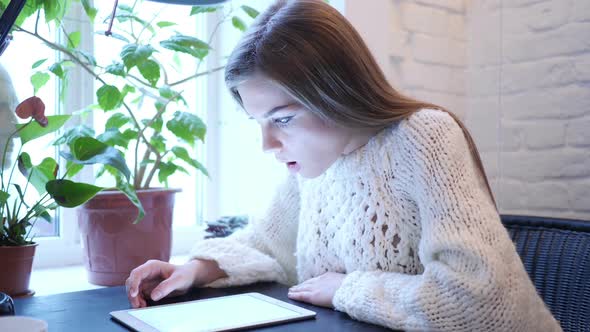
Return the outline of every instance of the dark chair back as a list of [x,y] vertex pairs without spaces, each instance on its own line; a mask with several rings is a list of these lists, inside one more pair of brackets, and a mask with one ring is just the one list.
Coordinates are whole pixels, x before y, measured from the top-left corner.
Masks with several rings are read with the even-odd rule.
[[590,331],[590,221],[575,220],[525,216],[502,215],[501,219],[508,231],[524,264],[525,268],[539,293],[554,316],[560,323],[564,331]]

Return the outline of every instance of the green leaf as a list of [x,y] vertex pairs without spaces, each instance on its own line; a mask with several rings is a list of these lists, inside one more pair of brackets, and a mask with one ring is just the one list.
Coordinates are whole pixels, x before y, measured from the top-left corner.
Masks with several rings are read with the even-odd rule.
[[129,121],[130,123],[130,118],[121,113],[115,113],[108,119],[105,125],[105,129],[116,128],[121,128],[125,123],[126,125]]
[[10,196],[10,194],[9,193],[2,190],[0,190],[0,207],[4,205],[7,201]]
[[113,178],[121,177],[121,176],[120,172],[116,169],[108,165],[103,165],[99,170],[97,173],[96,178],[98,178],[104,175],[105,173],[113,176]]
[[[108,38],[112,38],[120,40],[126,43],[126,44],[130,43],[130,40],[125,36],[112,31],[111,31],[109,36],[108,34]],[[95,35],[100,36],[106,36],[106,31],[104,30],[98,30],[94,32]]]
[[133,223],[135,224],[141,220],[145,216],[145,212],[143,207],[140,201],[137,196],[135,189],[127,182],[123,180],[120,176],[116,177],[117,182],[116,187],[127,196],[130,201],[138,208],[138,214],[136,218]]
[[56,63],[49,67],[49,69],[53,74],[62,79],[65,78],[65,72],[62,67],[60,63]]
[[150,144],[160,153],[164,153],[166,150],[165,139],[162,135],[158,134],[154,134],[150,140]]
[[157,26],[161,28],[164,28],[177,25],[177,23],[166,21],[161,21],[157,23]]
[[129,143],[129,139],[124,136],[117,128],[110,128],[103,133],[97,137],[98,140],[110,146],[119,146],[127,149]]
[[[47,208],[43,206],[39,205],[35,205],[33,208],[34,213],[35,212],[34,216],[38,216],[42,218],[48,222],[51,222],[52,220],[51,215],[47,212]],[[42,192],[46,192],[44,188]]]
[[84,58],[88,64],[89,64],[92,66],[96,66],[97,64],[96,60],[93,55],[84,51],[82,51],[78,49],[75,49],[71,51],[79,57]]
[[138,135],[138,132],[132,129],[128,129],[124,131],[123,134],[124,137],[130,140],[135,139],[137,139]]
[[166,127],[179,138],[185,141],[193,147],[196,138],[200,138],[199,139],[204,142],[206,131],[206,126],[202,120],[197,116],[193,114],[186,112],[178,111],[174,113],[174,117],[166,123]]
[[178,92],[173,90],[168,85],[164,85],[159,88],[159,93],[161,97],[174,101],[179,100],[177,99],[181,98],[181,93]]
[[84,183],[79,183],[68,180],[52,180],[47,183],[46,188],[47,191],[57,204],[61,206],[70,208],[78,206],[84,203],[93,197],[104,188]]
[[72,177],[79,173],[84,167],[84,165],[77,164],[70,161],[67,161],[66,163],[66,167],[67,177]]
[[27,1],[24,6],[22,10],[15,23],[16,25],[21,26],[26,18],[36,13],[42,8],[42,4],[38,3],[39,2],[32,3],[32,1]]
[[44,13],[46,22],[48,23],[54,20],[58,21],[58,22],[62,20],[69,6],[70,1],[50,0],[42,0]]
[[74,31],[68,35],[68,39],[67,46],[69,49],[73,49],[78,47],[80,43],[81,39],[81,32],[79,31]]
[[52,145],[60,145],[64,143],[68,145],[75,139],[79,137],[94,137],[95,133],[93,129],[85,125],[80,125],[67,130],[61,137],[59,137]]
[[152,55],[155,50],[151,45],[145,45],[129,44],[124,46],[120,54],[125,66],[128,70],[137,65],[145,61]]
[[168,99],[172,99],[173,95],[174,97],[176,93],[171,88],[169,85],[164,85],[159,88],[159,93],[161,97]]
[[30,157],[25,151],[18,158],[18,167],[20,172],[25,176],[38,192],[41,195],[45,194],[45,186],[47,182],[56,178],[58,169],[58,165],[53,158],[45,158],[39,165],[35,166],[32,165]]
[[241,18],[237,17],[238,16],[233,16],[232,19],[232,25],[236,28],[243,32],[244,31],[246,30],[246,25]]
[[132,85],[125,84],[125,85],[122,90],[121,95],[121,99],[125,98],[126,97],[128,93],[135,93],[136,91],[135,87],[131,86]]
[[98,89],[96,93],[98,100],[99,104],[103,110],[108,111],[116,108],[119,104],[121,100],[121,93],[116,86],[109,85],[104,85]]
[[120,22],[125,22],[129,20],[132,20],[138,22],[143,27],[148,30],[153,34],[155,34],[155,30],[153,26],[148,22],[132,14],[124,13],[122,14],[117,14],[116,17]]
[[163,125],[163,119],[160,117],[159,117],[155,119],[150,126],[152,128],[157,132],[161,132]]
[[28,177],[28,170],[32,168],[32,163],[30,157],[30,155],[26,152],[24,152],[19,155],[18,160],[18,167],[20,172],[26,177]]
[[46,73],[42,72],[37,72],[31,76],[30,80],[34,88],[34,93],[36,94],[39,90],[42,87],[49,81],[50,77],[50,75]]
[[81,0],[81,2],[86,13],[89,18],[90,18],[91,22],[94,22],[97,12],[97,9],[91,6],[90,0]]
[[191,11],[190,16],[202,13],[207,13],[214,12],[218,9],[222,7],[218,6],[194,6],[191,9]]
[[177,170],[185,174],[189,175],[189,172],[183,167],[179,165],[175,165],[177,166]]
[[126,164],[123,154],[118,150],[96,139],[89,137],[81,137],[74,140],[70,146],[70,150],[71,154],[65,152],[61,152],[60,155],[66,159],[75,163],[84,165],[97,164],[109,165],[113,167],[123,174],[128,180],[130,176],[130,171]]
[[179,158],[200,171],[207,176],[209,176],[208,172],[204,166],[199,162],[197,160],[193,159],[190,157],[188,152],[185,148],[177,146],[176,146],[172,148],[172,152]]
[[145,61],[138,64],[137,66],[142,76],[153,86],[155,86],[158,81],[160,77],[160,68],[159,64],[152,60],[149,59]]
[[59,167],[56,161],[52,158],[49,157],[42,160],[42,162],[38,165],[33,167],[31,171],[32,172],[31,176],[30,181],[40,194],[43,195],[45,192],[45,185],[48,181],[53,180],[56,178]]
[[19,136],[23,145],[28,142],[32,140],[45,135],[51,133],[60,129],[71,116],[69,115],[54,115],[52,116],[47,116],[48,121],[48,125],[46,127],[42,127],[35,121],[30,122],[25,124],[17,124],[16,126],[19,131]]
[[69,60],[63,60],[59,63],[61,63],[62,67],[66,68],[71,67],[75,67],[76,65],[73,61]]
[[124,65],[121,63],[115,63],[106,67],[105,72],[116,76],[125,77],[126,77],[127,73],[126,73]]
[[253,8],[249,6],[245,5],[242,5],[241,8],[246,14],[252,18],[256,18],[259,14],[259,12]]
[[44,63],[44,62],[48,60],[47,57],[46,59],[42,59],[37,61],[32,65],[32,69],[34,69],[38,67]]
[[166,183],[169,176],[173,174],[177,169],[177,166],[172,163],[168,162],[163,162],[159,164],[158,173],[158,180],[162,183]]
[[209,52],[210,46],[206,43],[197,38],[189,36],[183,35],[175,35],[168,39],[160,42],[161,46],[167,49],[188,54],[194,57],[199,59],[203,59]]
[[27,203],[20,185],[13,183],[13,185],[16,189],[19,195],[21,201],[28,209],[29,207],[29,205]]
[[118,7],[118,9],[124,12],[131,13],[133,12],[133,8],[131,6],[123,4],[119,4]]

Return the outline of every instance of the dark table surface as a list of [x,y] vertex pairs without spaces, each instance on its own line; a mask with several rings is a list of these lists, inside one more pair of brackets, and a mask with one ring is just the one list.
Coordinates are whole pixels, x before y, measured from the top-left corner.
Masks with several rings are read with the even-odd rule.
[[[125,292],[125,288],[122,286],[97,289],[85,291],[27,298],[15,300],[16,315],[30,316],[44,320],[48,323],[50,332],[71,331],[129,331],[124,327],[110,319],[109,312],[119,310],[130,309]],[[318,316],[314,319],[256,329],[262,331],[390,331],[385,328],[352,320],[347,314],[290,300],[287,296],[287,287],[276,283],[259,283],[253,285],[238,287],[216,289],[210,288],[196,289],[186,295],[162,300],[152,305],[166,304],[249,292],[258,292],[316,312]]]

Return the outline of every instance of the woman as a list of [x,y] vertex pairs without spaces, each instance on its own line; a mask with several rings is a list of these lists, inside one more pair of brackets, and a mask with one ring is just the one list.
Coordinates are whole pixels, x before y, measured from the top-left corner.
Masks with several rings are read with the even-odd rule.
[[227,238],[200,241],[192,251],[192,260],[181,267],[153,260],[135,269],[128,280],[128,296],[133,307],[145,307],[145,296],[157,300],[173,292],[184,292],[194,286],[219,287],[274,280],[292,286],[288,295],[291,299],[334,308],[360,320],[396,329],[454,331],[560,331],[560,327],[537,294],[500,220],[478,153],[468,132],[455,116],[435,105],[414,100],[398,93],[389,84],[357,32],[338,12],[322,1],[298,1],[278,1],[259,17],[233,52],[226,67],[226,82],[233,96],[249,116],[260,124],[263,138],[263,149],[274,154],[293,173],[278,191],[265,217],[252,221],[248,227]]

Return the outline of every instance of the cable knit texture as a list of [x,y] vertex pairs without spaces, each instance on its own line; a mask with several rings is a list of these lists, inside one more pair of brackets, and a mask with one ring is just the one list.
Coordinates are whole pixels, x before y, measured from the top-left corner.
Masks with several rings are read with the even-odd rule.
[[348,274],[333,298],[334,307],[356,319],[397,329],[415,331],[562,331],[538,295],[524,268],[488,194],[485,185],[472,157],[462,130],[448,114],[441,111],[425,109],[377,133],[366,145],[339,159],[322,175],[312,180],[291,176],[279,189],[266,216],[254,220],[244,229],[227,238],[200,241],[193,249],[192,258],[214,259],[229,276],[207,285],[213,287],[247,284],[259,281],[275,281],[290,285],[318,276],[328,271]]

